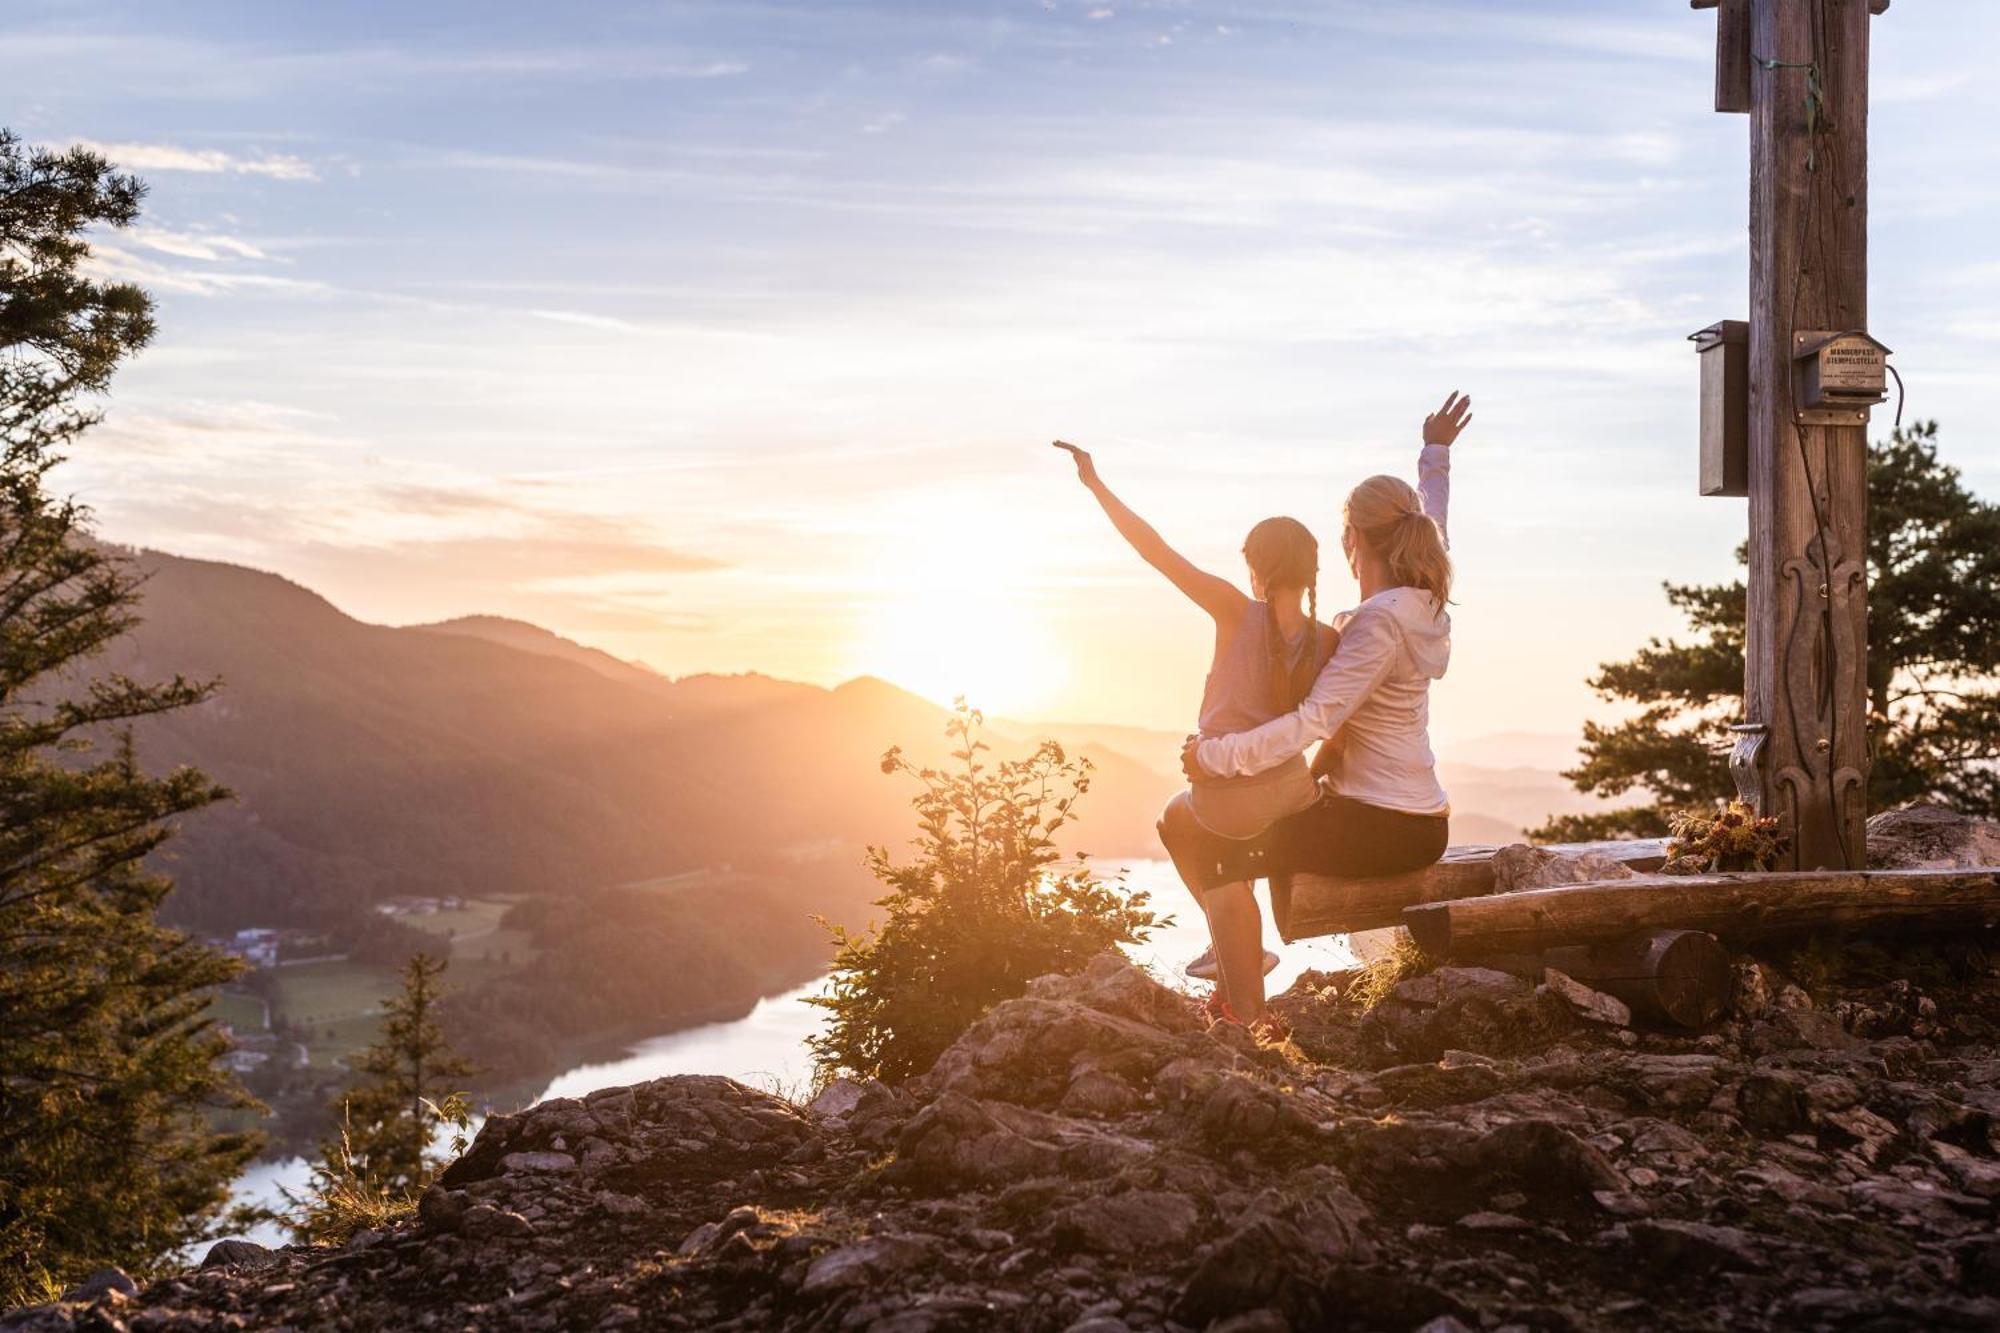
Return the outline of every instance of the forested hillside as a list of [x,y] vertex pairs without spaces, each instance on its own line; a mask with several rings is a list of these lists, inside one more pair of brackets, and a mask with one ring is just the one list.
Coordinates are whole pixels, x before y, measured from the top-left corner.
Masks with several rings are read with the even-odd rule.
[[[217,929],[245,924],[334,924],[381,898],[410,895],[567,893],[718,865],[777,867],[828,845],[900,840],[908,826],[906,789],[879,774],[879,754],[893,742],[920,756],[940,749],[943,710],[881,681],[861,679],[830,690],[751,675],[666,679],[521,623],[481,617],[434,626],[394,628],[362,623],[290,580],[237,566],[145,552],[144,622],[101,665],[145,678],[179,673],[223,682],[210,703],[141,726],[140,753],[150,765],[195,763],[232,787],[238,800],[191,819],[171,850],[176,920]],[[1100,770],[1073,845],[1102,854],[1151,854],[1154,815],[1175,784],[1167,777],[1093,745]]]

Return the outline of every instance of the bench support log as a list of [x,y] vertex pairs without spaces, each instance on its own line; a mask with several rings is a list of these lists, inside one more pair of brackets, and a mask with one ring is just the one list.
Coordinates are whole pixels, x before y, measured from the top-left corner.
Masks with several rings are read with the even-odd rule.
[[1832,931],[1934,931],[1984,928],[2000,922],[2000,870],[1898,870],[1658,876],[1572,885],[1417,906],[1406,910],[1402,918],[1419,947],[1439,958],[1540,952],[1553,947],[1612,941],[1649,929],[1703,930],[1732,945]]
[[1691,930],[1664,930],[1639,933],[1596,945],[1560,946],[1543,954],[1544,964],[1626,1003],[1637,1018],[1695,1030],[1703,1029],[1720,1017],[1730,999],[1733,980],[1727,952],[1712,934]]

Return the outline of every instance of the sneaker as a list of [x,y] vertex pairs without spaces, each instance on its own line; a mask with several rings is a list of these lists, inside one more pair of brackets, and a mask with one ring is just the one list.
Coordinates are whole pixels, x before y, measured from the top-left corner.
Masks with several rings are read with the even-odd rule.
[[[1212,981],[1218,979],[1219,971],[1212,945],[1184,967],[1185,974],[1196,979]],[[1267,949],[1264,954],[1263,974],[1268,975],[1277,968],[1281,960],[1276,953]]]

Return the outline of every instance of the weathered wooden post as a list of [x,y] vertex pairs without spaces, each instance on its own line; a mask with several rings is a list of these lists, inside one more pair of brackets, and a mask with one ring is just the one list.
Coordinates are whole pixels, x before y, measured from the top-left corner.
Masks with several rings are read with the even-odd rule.
[[[1885,349],[1867,337],[1867,124],[1870,15],[1888,8],[1888,0],[1691,0],[1692,7],[1718,9],[1716,109],[1751,115],[1750,288],[1745,429],[1709,431],[1726,407],[1704,405],[1704,490],[1725,494],[1730,461],[1748,478],[1749,550],[1744,722],[1731,766],[1740,792],[1763,812],[1779,814],[1791,834],[1790,869],[1857,868],[1863,866],[1867,737],[1865,522],[1867,407],[1880,400]],[[1706,456],[1732,434],[1742,443],[1747,461]],[[1719,334],[1703,345],[1721,356]]]

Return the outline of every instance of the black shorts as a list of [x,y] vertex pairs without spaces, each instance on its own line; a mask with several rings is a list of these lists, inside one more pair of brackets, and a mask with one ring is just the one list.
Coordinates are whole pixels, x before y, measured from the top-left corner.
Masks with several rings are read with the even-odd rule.
[[1386,876],[1420,869],[1437,861],[1449,845],[1448,818],[1443,815],[1420,815],[1386,809],[1324,791],[1313,805],[1281,820],[1255,839],[1231,839],[1205,833],[1177,859],[1187,861],[1203,891],[1231,883],[1303,872],[1342,877]]

